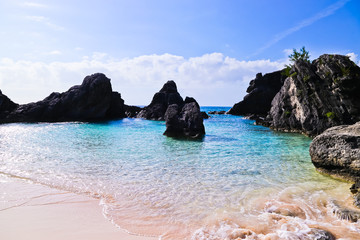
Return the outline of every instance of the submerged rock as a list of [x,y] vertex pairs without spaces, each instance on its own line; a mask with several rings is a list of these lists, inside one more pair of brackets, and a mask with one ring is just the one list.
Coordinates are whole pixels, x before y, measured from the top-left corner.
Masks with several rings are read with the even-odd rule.
[[337,202],[334,201],[330,204],[334,215],[338,218],[342,220],[346,220],[350,222],[358,222],[359,219],[360,221],[360,212],[359,210],[351,209],[344,207],[340,206]]
[[334,240],[336,239],[334,235],[331,233],[325,230],[313,228],[314,229],[311,229],[310,235],[312,236],[314,240]]
[[41,101],[17,106],[10,111],[7,115],[3,115],[0,121],[3,123],[10,122],[48,122],[71,121],[88,121],[112,119],[117,118],[121,118],[125,116],[124,107],[124,102],[121,98],[120,94],[112,91],[110,80],[103,74],[97,73],[92,75],[85,77],[82,84],[71,87],[68,91],[61,93],[54,92]]
[[360,175],[360,122],[355,123],[357,124],[332,127],[316,137],[314,139],[310,145],[310,149],[309,150],[312,161],[316,168],[322,172],[340,177],[351,180],[357,180]]
[[246,92],[248,93],[243,100],[233,106],[228,112],[228,114],[237,115],[241,115],[245,116],[250,115],[254,115],[266,116],[271,108],[271,102],[282,86],[284,81],[286,77],[285,77],[280,70],[275,72],[266,74],[264,76],[260,73],[257,74],[255,79],[250,81],[250,86],[248,87]]
[[324,54],[311,63],[300,60],[294,63],[289,74],[280,90],[272,101],[268,119],[269,125],[276,130],[293,131],[301,132],[312,136],[320,134],[329,127],[345,124],[352,124],[360,120],[360,68],[346,56]]

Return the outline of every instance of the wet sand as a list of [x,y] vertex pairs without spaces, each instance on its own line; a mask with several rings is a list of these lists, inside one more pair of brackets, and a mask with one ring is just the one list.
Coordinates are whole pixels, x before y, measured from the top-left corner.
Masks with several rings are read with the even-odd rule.
[[36,239],[37,240],[61,240],[65,239],[70,240],[96,240],[100,239],[109,240],[117,239],[126,240],[154,240],[159,238],[131,235],[114,225],[102,215],[102,209],[99,205],[99,200],[86,196],[79,195],[18,179],[10,178],[0,174],[0,239],[13,240],[23,239],[28,240]]

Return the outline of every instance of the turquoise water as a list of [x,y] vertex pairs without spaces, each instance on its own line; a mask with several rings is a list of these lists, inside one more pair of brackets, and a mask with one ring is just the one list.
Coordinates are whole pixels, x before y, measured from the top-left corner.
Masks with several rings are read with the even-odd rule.
[[[206,136],[202,141],[186,141],[169,138],[162,135],[166,123],[139,119],[125,119],[116,121],[97,123],[65,123],[9,124],[0,126],[0,172],[7,175],[25,178],[34,182],[65,190],[100,198],[105,216],[121,227],[133,233],[147,235],[160,236],[164,239],[234,239],[241,233],[249,239],[262,239],[273,235],[281,238],[267,238],[277,239],[311,239],[311,228],[315,226],[328,229],[331,220],[339,228],[351,228],[354,234],[360,233],[359,226],[323,216],[328,210],[327,203],[333,200],[347,200],[349,196],[343,197],[347,192],[348,185],[318,174],[311,163],[308,150],[311,139],[300,134],[280,133],[261,126],[254,125],[254,121],[228,115],[211,115],[211,119],[205,120]],[[209,107],[202,110],[220,110],[229,108]]]

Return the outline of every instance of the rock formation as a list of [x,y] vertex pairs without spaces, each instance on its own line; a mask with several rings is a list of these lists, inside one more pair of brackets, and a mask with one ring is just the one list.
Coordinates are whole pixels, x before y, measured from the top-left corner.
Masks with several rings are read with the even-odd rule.
[[255,79],[250,81],[250,85],[246,91],[248,93],[243,100],[233,106],[228,112],[228,114],[237,115],[241,115],[246,116],[251,115],[266,116],[271,108],[271,102],[282,86],[286,77],[282,73],[282,71],[276,71],[276,72],[265,74],[264,76],[260,73],[257,74]]
[[166,124],[166,130],[163,134],[170,137],[201,138],[205,135],[205,130],[203,123],[204,114],[200,110],[199,105],[194,98],[186,97],[185,102],[178,92],[176,84],[174,81],[167,81],[160,91],[155,94],[150,105],[141,110],[137,116],[138,117],[153,120],[165,120]]
[[186,97],[185,101],[183,106],[175,104],[170,105],[165,112],[166,130],[163,134],[170,137],[172,137],[202,138],[205,133],[205,129],[203,123],[203,117],[198,104],[195,99]]
[[177,90],[177,87],[174,81],[167,81],[169,82],[165,83],[161,90],[155,94],[150,104],[142,110],[141,110],[137,116],[138,118],[142,118],[150,120],[164,120],[164,116],[168,106],[174,104],[181,105],[183,104],[183,100]]
[[310,155],[313,163],[318,170],[325,173],[341,177],[350,180],[360,179],[360,122],[356,123],[356,124],[347,126],[347,125],[332,127],[316,137],[315,137],[310,146]]
[[314,136],[319,134],[330,127],[345,124],[352,124],[360,120],[360,68],[346,56],[324,54],[311,63],[300,60],[294,63],[289,74],[280,90],[272,101],[270,111],[267,120],[270,126],[276,130],[293,131],[303,132],[308,135]]
[[[350,189],[354,198],[354,205],[360,208],[360,121],[352,125],[343,125],[330,128],[325,131],[321,134],[314,138],[310,146],[309,152],[313,163],[319,171],[336,177],[355,182]],[[352,221],[357,221],[360,217],[360,211],[352,211],[338,207],[337,215],[344,216]]]
[[1,123],[14,122],[47,122],[70,121],[88,121],[103,120],[121,118],[125,116],[124,107],[124,102],[121,98],[120,94],[112,91],[110,80],[103,74],[97,73],[92,75],[85,77],[82,84],[71,87],[68,91],[61,93],[54,92],[43,100],[38,102],[21,105],[14,104],[6,100],[6,96],[2,95],[0,97],[3,101],[4,108],[0,108]]

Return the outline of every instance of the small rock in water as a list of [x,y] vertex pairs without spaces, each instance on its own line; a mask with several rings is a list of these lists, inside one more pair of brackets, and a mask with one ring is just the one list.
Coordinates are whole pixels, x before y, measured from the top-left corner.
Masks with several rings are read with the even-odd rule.
[[226,111],[209,111],[208,113],[210,114],[221,115],[226,114]]
[[313,236],[314,234],[314,240],[333,240],[337,239],[329,232],[321,229],[312,229],[311,232]]
[[360,218],[360,211],[354,210],[339,206],[340,205],[336,202],[334,200],[331,204],[333,213],[340,219],[345,220],[352,222],[357,222]]

